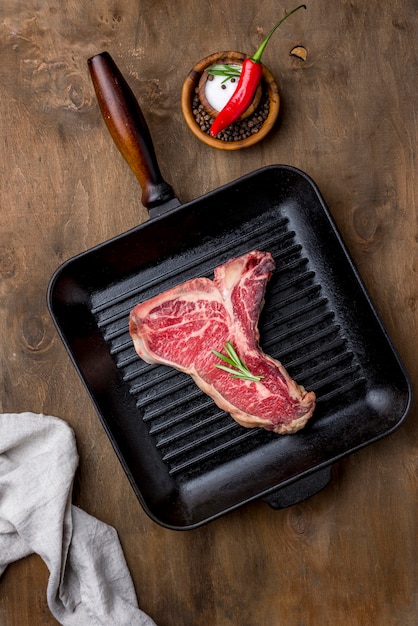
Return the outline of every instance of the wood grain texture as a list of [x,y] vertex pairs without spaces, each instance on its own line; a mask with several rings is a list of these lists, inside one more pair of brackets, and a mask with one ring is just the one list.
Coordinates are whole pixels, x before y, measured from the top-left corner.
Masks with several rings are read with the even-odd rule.
[[[137,182],[111,141],[97,107],[86,64],[88,56],[108,49],[138,96],[153,137],[161,170],[182,201],[193,199],[259,167],[275,163],[291,164],[307,172],[317,182],[413,383],[418,384],[418,283],[417,162],[418,96],[417,1],[399,0],[383,3],[376,0],[315,0],[285,23],[268,46],[263,60],[278,81],[281,98],[280,121],[266,140],[244,152],[226,153],[206,147],[191,135],[182,118],[179,104],[182,81],[192,66],[204,56],[225,49],[253,52],[271,26],[290,6],[278,0],[241,1],[235,0],[161,2],[154,0],[36,2],[32,0],[3,0],[0,9],[0,171],[1,193],[0,246],[0,410],[15,412],[27,410],[60,416],[75,429],[80,456],[74,494],[75,504],[117,528],[138,594],[139,604],[161,626],[377,626],[415,626],[418,622],[418,567],[417,540],[418,434],[416,405],[405,423],[394,434],[336,464],[331,485],[311,499],[281,512],[258,501],[195,531],[181,533],[162,529],[148,518],[135,498],[48,315],[45,295],[50,276],[63,261],[147,219]],[[46,605],[47,570],[37,555],[11,565],[0,581],[0,626],[55,625]],[[291,47],[301,43],[309,50],[306,62],[288,56]]]

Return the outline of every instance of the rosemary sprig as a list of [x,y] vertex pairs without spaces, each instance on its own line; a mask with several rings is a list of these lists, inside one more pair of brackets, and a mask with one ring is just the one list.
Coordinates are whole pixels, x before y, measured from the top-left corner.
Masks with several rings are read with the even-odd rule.
[[232,78],[239,78],[241,73],[241,68],[239,67],[226,64],[215,64],[206,68],[206,72],[211,75],[216,76],[224,76],[224,79],[221,84],[225,83]]
[[264,376],[258,376],[251,373],[246,365],[238,356],[231,342],[227,341],[224,347],[227,355],[221,353],[215,350],[212,350],[213,354],[229,365],[215,364],[216,367],[229,373],[234,378],[256,382],[260,381]]

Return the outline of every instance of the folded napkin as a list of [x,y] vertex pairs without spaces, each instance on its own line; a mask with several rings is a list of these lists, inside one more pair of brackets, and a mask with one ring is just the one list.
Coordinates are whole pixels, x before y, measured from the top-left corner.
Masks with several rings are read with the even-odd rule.
[[93,517],[71,503],[73,479],[78,462],[78,457],[74,433],[68,424],[58,418],[30,413],[0,414],[0,577],[8,564],[32,553],[37,553],[45,561],[50,573],[47,588],[47,603],[55,618],[64,626],[155,626],[155,622],[139,609],[131,577],[115,529]]

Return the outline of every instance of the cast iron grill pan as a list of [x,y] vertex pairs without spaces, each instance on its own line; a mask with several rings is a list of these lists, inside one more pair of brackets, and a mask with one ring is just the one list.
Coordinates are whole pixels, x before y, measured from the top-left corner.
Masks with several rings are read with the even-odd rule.
[[[169,187],[163,180],[164,200],[150,200],[157,215],[142,225],[71,260],[58,269],[51,282],[48,297],[51,314],[141,504],[154,520],[171,529],[191,529],[254,499],[264,498],[275,508],[287,506],[318,491],[329,482],[332,463],[393,431],[406,418],[412,398],[409,381],[315,185],[305,173],[288,166],[271,166],[259,170],[190,203],[180,205],[167,196]],[[255,249],[271,251],[277,267],[269,284],[260,323],[261,345],[265,352],[282,361],[294,379],[317,393],[317,408],[309,425],[295,435],[279,436],[260,429],[244,429],[196,387],[191,378],[169,367],[145,364],[136,354],[127,329],[130,310],[138,303],[191,278],[206,276],[212,279],[215,266]],[[109,68],[108,54],[92,58]],[[155,178],[161,177],[154,163]]]

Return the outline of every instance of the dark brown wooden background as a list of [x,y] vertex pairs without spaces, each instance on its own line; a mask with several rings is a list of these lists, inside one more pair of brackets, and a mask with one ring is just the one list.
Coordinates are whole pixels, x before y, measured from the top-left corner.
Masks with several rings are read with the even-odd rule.
[[[206,147],[191,135],[182,118],[179,101],[182,81],[193,64],[206,55],[226,48],[252,52],[283,12],[297,5],[277,0],[177,0],[173,2],[158,0],[2,0],[0,11],[0,372],[1,376],[0,409],[5,412],[33,411],[56,415],[68,421],[75,430],[81,459],[75,487],[74,502],[118,530],[142,608],[161,626],[413,626],[418,623],[417,487],[418,481],[418,429],[416,409],[396,433],[338,463],[331,486],[306,502],[276,513],[263,502],[253,503],[198,530],[181,533],[163,529],[149,519],[138,504],[48,315],[45,293],[52,273],[64,260],[145,220],[138,184],[112,142],[100,116],[86,66],[87,57],[108,49],[138,95],[153,136],[161,168],[183,202],[195,198],[260,166],[281,162],[303,168],[317,183],[414,384],[418,383],[417,252],[418,4],[416,0],[313,0],[278,30],[263,59],[278,81],[282,99],[280,121],[271,135],[258,146],[231,154]],[[0,626],[53,625],[45,595],[48,571],[38,556],[32,556],[10,566],[0,581]],[[309,50],[306,63],[288,56],[293,45],[301,43]]]

